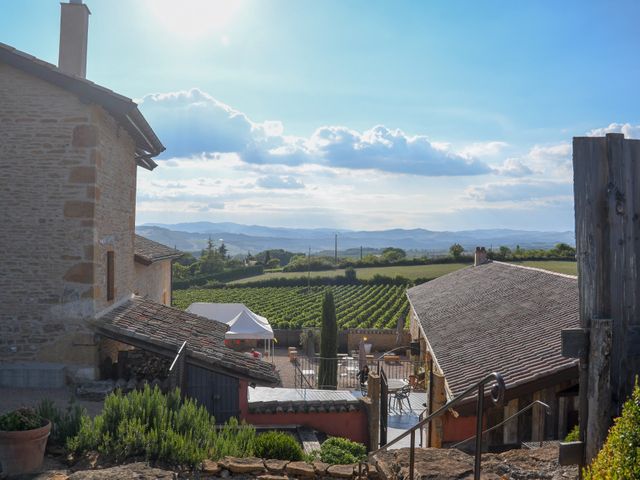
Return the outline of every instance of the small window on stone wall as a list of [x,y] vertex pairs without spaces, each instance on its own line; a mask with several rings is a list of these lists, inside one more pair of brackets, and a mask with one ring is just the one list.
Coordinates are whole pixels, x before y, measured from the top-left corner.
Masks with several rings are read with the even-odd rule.
[[107,300],[109,301],[114,299],[115,294],[114,289],[115,291],[115,283],[114,278],[115,274],[114,269],[114,251],[108,251],[107,254]]

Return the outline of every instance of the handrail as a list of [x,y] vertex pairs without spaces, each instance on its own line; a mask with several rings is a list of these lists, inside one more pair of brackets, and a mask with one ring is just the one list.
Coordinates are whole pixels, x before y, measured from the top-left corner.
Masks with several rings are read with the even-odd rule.
[[473,385],[419,422],[408,430],[378,449],[368,454],[369,458],[382,451],[386,450],[391,446],[408,436],[411,435],[410,451],[409,480],[414,480],[415,446],[415,432],[431,421],[431,420],[440,416],[477,390],[477,401],[476,414],[477,418],[475,458],[474,465],[474,480],[480,480],[480,472],[482,437],[481,435],[483,423],[483,411],[484,393],[485,385],[492,381],[496,382],[492,389],[490,398],[494,405],[502,403],[506,387],[502,376],[496,372],[492,372],[475,384]]
[[172,372],[177,363],[177,362],[186,346],[187,341],[185,340],[180,347],[170,367],[169,368],[169,372]]
[[[550,415],[551,410],[549,405],[539,400],[535,400],[522,409],[501,422],[488,429],[481,432],[481,435],[488,433],[502,426],[511,420],[519,416],[525,412],[531,409],[536,405],[540,405],[544,410],[546,415]],[[473,434],[473,436],[449,446],[449,448],[455,448],[475,438],[477,436]]]

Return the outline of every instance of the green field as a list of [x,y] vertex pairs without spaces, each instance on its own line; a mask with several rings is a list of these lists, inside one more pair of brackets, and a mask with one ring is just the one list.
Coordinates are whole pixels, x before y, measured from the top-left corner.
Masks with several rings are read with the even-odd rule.
[[[399,266],[360,268],[356,269],[358,279],[371,279],[377,274],[391,277],[402,276],[411,280],[418,278],[424,278],[433,279],[469,265],[470,264],[454,263],[450,264],[441,264],[406,266]],[[307,272],[269,272],[261,275],[250,277],[235,281],[229,283],[234,284],[265,280],[273,278],[307,277]],[[311,272],[311,277],[333,277],[339,275],[344,275],[344,270],[326,270],[324,271]]]
[[525,261],[521,262],[512,262],[515,264],[544,269],[564,274],[577,275],[577,262],[565,261]]
[[[254,312],[267,318],[274,328],[320,327],[322,299],[326,287],[313,287],[309,290],[304,287],[263,287],[261,288],[237,288],[177,290],[173,292],[173,305],[184,310],[193,302],[234,303],[243,303]],[[340,328],[395,328],[400,319],[406,319],[409,308],[405,292],[405,287],[388,285],[342,285],[332,287],[336,308],[337,321]]]

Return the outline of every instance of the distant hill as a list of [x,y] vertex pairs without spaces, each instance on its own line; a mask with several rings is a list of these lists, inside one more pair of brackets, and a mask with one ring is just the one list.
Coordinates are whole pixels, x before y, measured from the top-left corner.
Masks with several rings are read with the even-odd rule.
[[217,244],[222,238],[231,255],[253,253],[269,249],[281,248],[293,252],[307,252],[309,246],[314,254],[323,251],[334,251],[334,234],[338,233],[338,250],[357,249],[361,246],[372,249],[378,249],[391,246],[409,250],[428,252],[446,252],[452,243],[459,243],[468,250],[481,246],[497,248],[503,244],[513,249],[517,244],[524,248],[549,248],[560,242],[576,245],[574,232],[532,231],[501,229],[489,229],[458,231],[432,231],[424,229],[396,229],[376,231],[357,231],[322,228],[313,229],[269,227],[231,223],[194,222],[173,224],[147,224],[136,226],[137,233],[151,239],[184,251],[197,252],[203,249],[210,237]]

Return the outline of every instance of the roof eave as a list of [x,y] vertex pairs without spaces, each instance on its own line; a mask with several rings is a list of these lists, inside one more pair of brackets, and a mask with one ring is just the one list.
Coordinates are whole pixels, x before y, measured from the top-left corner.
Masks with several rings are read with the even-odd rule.
[[136,145],[136,164],[151,171],[158,165],[151,159],[163,152],[165,148],[138,108],[137,104],[128,98],[83,78],[63,72],[56,66],[20,51],[6,44],[0,43],[0,61],[77,95],[80,100],[87,103],[95,103],[100,105],[121,124],[122,124],[132,137]]
[[172,260],[181,257],[183,253],[174,253],[176,254],[167,255],[160,257],[156,257],[152,258],[143,256],[138,254],[134,254],[134,261],[144,265],[150,265],[156,262],[167,260]]

